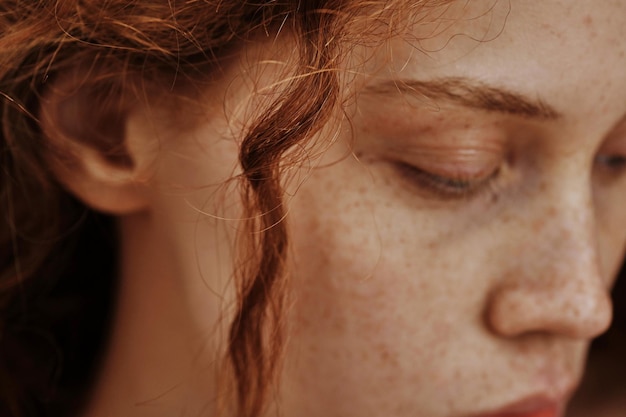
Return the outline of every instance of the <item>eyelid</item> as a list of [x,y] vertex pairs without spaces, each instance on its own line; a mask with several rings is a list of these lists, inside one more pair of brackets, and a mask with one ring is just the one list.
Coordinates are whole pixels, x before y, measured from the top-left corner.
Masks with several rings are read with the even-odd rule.
[[623,169],[626,161],[626,141],[623,134],[620,131],[621,134],[610,137],[601,147],[596,154],[593,162],[608,170],[619,170]]
[[595,157],[595,161],[610,168],[618,168],[626,164],[626,155],[614,154],[600,154]]
[[459,176],[441,176],[424,170],[416,166],[402,162],[396,162],[394,165],[399,174],[422,192],[428,193],[427,197],[434,197],[447,200],[470,198],[474,196],[481,191],[493,191],[493,184],[495,180],[499,175],[500,169],[497,167],[487,175],[480,178]]
[[493,190],[491,184],[499,175],[500,168],[506,163],[508,152],[506,137],[499,128],[490,125],[478,124],[469,121],[461,125],[457,125],[451,128],[439,129],[422,129],[421,134],[416,135],[406,131],[394,137],[387,136],[378,143],[381,147],[383,158],[390,162],[400,176],[410,185],[425,197],[446,200],[468,198],[482,190]]
[[503,152],[492,147],[460,146],[443,146],[426,146],[418,149],[408,148],[403,152],[397,153],[397,159],[434,176],[447,179],[462,179],[468,181],[479,180],[492,174],[495,169],[502,164]]

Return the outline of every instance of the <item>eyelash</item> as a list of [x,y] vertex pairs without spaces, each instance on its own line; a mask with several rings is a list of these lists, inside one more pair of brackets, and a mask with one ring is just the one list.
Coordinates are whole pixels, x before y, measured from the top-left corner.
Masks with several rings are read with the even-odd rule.
[[[400,176],[423,193],[429,193],[428,197],[434,197],[443,200],[469,200],[486,194],[492,197],[497,196],[498,192],[497,181],[501,173],[500,168],[494,170],[489,176],[480,179],[464,177],[448,177],[435,174],[422,169],[409,163],[400,161],[393,163]],[[626,170],[626,156],[620,155],[598,155],[595,161],[616,176],[622,175]]]
[[620,172],[626,169],[626,156],[620,155],[599,155],[595,158],[597,162],[602,165],[608,170]]
[[457,177],[447,177],[438,175],[421,169],[408,163],[402,162],[396,162],[395,167],[399,174],[413,186],[417,187],[420,191],[429,193],[431,197],[435,197],[444,200],[464,200],[478,197],[484,193],[493,196],[497,194],[496,181],[500,173],[500,169],[494,170],[488,177],[480,179]]

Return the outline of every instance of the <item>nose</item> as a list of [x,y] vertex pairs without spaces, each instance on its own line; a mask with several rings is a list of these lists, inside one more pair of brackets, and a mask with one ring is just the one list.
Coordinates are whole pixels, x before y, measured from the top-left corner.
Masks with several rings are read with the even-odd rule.
[[603,280],[600,266],[595,223],[592,202],[578,200],[552,208],[539,209],[539,216],[529,216],[516,249],[512,253],[508,268],[490,293],[487,304],[486,319],[491,330],[502,337],[514,337],[532,333],[550,333],[576,339],[590,339],[604,332],[610,324],[612,317],[612,307],[607,283]]

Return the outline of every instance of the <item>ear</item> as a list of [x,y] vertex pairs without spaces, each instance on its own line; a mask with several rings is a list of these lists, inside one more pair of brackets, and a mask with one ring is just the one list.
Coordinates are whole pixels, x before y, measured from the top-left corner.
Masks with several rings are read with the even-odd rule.
[[93,209],[111,214],[120,215],[146,210],[148,205],[146,178],[142,178],[145,156],[139,150],[144,146],[133,146],[133,138],[129,133],[128,124],[133,106],[123,95],[123,89],[113,81],[93,83],[94,73],[77,69],[62,74],[51,82],[42,94],[39,109],[40,126],[49,151],[47,155],[50,166],[58,181],[69,191]]

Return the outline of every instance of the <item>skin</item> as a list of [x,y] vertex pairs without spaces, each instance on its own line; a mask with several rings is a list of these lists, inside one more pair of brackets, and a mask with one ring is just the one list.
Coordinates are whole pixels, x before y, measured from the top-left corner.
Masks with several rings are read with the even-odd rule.
[[[298,417],[373,416],[468,417],[488,413],[525,398],[538,395],[562,409],[580,379],[589,341],[607,328],[611,317],[608,293],[622,258],[626,235],[626,84],[626,2],[550,1],[474,2],[463,9],[458,2],[444,13],[452,23],[433,34],[433,25],[418,25],[374,50],[356,50],[345,65],[360,72],[346,81],[347,112],[339,112],[318,139],[336,138],[322,156],[292,169],[286,185],[292,243],[288,264],[292,305],[288,315],[289,341],[280,382],[269,412]],[[110,348],[87,416],[210,415],[216,401],[214,377],[225,330],[219,315],[228,317],[232,303],[231,277],[238,202],[223,184],[236,169],[236,132],[258,103],[243,70],[263,68],[266,85],[283,75],[260,60],[269,56],[285,60],[285,50],[273,43],[250,46],[244,57],[207,96],[199,120],[189,125],[174,122],[168,106],[137,107],[128,119],[127,138],[135,163],[131,177],[140,202],[120,214],[122,256],[120,301]],[[431,80],[451,76],[504,89],[555,109],[554,118],[487,110],[445,99],[417,98],[401,90],[376,88],[393,80]],[[115,212],[115,199],[106,200],[100,206]],[[75,187],[86,202],[95,197]],[[418,44],[429,53],[416,52],[417,39],[429,38]]]

